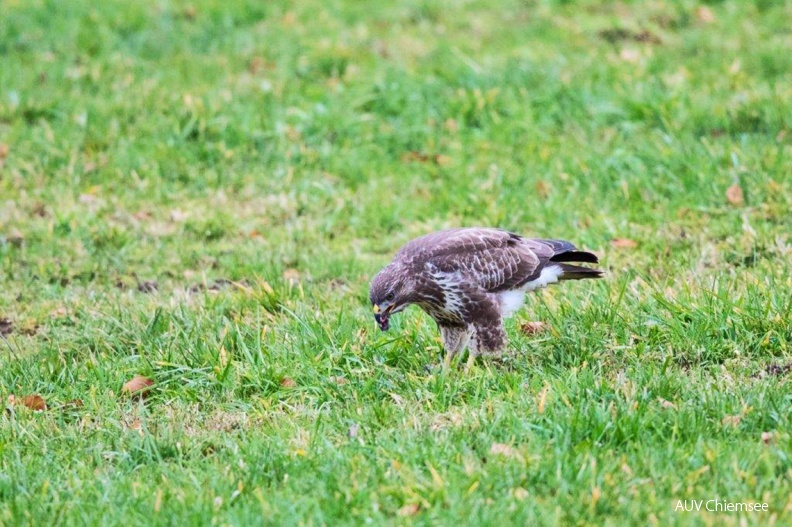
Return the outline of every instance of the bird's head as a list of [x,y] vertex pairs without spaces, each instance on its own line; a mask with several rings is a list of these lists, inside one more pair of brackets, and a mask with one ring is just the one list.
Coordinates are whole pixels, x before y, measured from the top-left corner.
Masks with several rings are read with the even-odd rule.
[[387,331],[389,327],[389,317],[407,307],[412,301],[413,285],[407,274],[401,267],[391,264],[379,272],[372,281],[370,288],[370,298],[373,308],[375,320],[382,331]]

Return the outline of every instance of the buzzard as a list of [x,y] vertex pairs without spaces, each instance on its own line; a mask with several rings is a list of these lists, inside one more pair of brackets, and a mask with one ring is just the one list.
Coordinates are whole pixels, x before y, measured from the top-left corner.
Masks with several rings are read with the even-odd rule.
[[603,271],[571,263],[598,263],[597,256],[589,252],[577,250],[573,244],[564,240],[534,239],[496,228],[460,228],[433,232],[410,241],[399,250],[392,261],[374,277],[369,291],[376,321],[382,331],[389,330],[389,317],[412,304],[418,305],[438,323],[446,354],[444,364],[449,365],[454,356],[469,347],[468,368],[480,354],[498,355],[503,350],[506,338],[502,320],[517,311],[523,304],[525,293],[560,281],[603,277]]

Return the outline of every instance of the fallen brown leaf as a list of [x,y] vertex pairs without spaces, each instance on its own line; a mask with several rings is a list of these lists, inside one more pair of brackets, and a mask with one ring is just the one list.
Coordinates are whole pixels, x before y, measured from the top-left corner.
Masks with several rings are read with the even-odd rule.
[[8,243],[16,247],[20,247],[24,241],[24,235],[17,229],[13,229],[5,236]]
[[625,48],[626,49],[622,49],[619,56],[623,61],[631,63],[636,63],[640,60],[641,56],[637,50]]
[[283,377],[280,382],[280,386],[284,388],[288,388],[288,389],[297,387],[297,384],[292,378],[288,377]]
[[402,154],[401,159],[404,162],[418,162],[425,163],[430,160],[430,156],[421,152],[415,151],[410,151]]
[[125,418],[121,425],[126,429],[131,430],[138,432],[142,436],[144,435],[142,425],[142,423],[139,418]]
[[658,401],[664,409],[676,409],[676,405],[672,402],[666,400],[662,398],[658,397]]
[[705,6],[700,6],[696,11],[696,16],[698,20],[706,24],[709,24],[715,21],[715,16],[711,9]]
[[33,319],[28,319],[18,326],[18,332],[23,335],[28,336],[33,336],[37,334],[39,327],[38,323]]
[[64,307],[59,307],[54,310],[50,312],[49,316],[54,319],[61,318],[67,316],[68,312],[66,308]]
[[0,145],[0,160],[1,160],[5,159],[8,155],[9,151],[9,145],[7,144],[3,143],[1,144]]
[[147,397],[150,391],[151,386],[154,384],[152,380],[146,377],[140,375],[136,375],[129,381],[122,386],[122,394],[131,396],[133,398],[143,399]]
[[529,495],[528,491],[522,487],[512,488],[512,495],[513,495],[515,499],[522,501],[526,499]]
[[139,221],[145,221],[151,219],[152,216],[150,212],[141,210],[133,214],[133,218]]
[[762,442],[765,444],[770,444],[774,442],[775,436],[773,432],[762,432],[761,437]]
[[617,238],[610,241],[611,247],[623,249],[630,248],[635,248],[638,244],[634,240],[621,238]]
[[252,74],[256,74],[261,68],[264,64],[264,60],[260,57],[252,57],[248,63],[248,71]]
[[741,415],[727,415],[722,418],[722,425],[727,426],[737,427],[741,420]]
[[444,166],[448,166],[452,161],[451,157],[443,154],[439,154],[435,156],[434,160],[437,165],[442,167]]
[[744,201],[743,191],[741,187],[737,182],[728,188],[726,192],[726,198],[729,203],[733,205],[741,205]]
[[537,180],[535,185],[537,193],[541,198],[545,198],[549,195],[551,188],[547,182],[543,180]]
[[520,332],[526,335],[533,335],[549,330],[549,325],[544,322],[540,321],[527,321],[520,324],[519,327]]
[[188,218],[189,214],[177,209],[173,209],[175,210],[170,211],[170,220],[173,222],[183,222]]
[[549,391],[550,387],[549,385],[545,385],[538,395],[539,401],[538,399],[537,409],[538,413],[542,414],[544,412]]
[[397,514],[402,517],[415,516],[420,510],[420,506],[417,504],[408,504],[403,506],[398,510]]
[[601,490],[599,486],[596,486],[592,488],[592,505],[595,506],[600,499],[601,497]]
[[82,408],[84,405],[83,401],[80,399],[73,399],[64,404],[64,408]]
[[301,275],[299,271],[295,269],[291,268],[285,270],[282,275],[284,280],[288,282],[293,283],[299,281]]
[[50,216],[47,210],[47,206],[42,202],[38,202],[32,207],[31,212],[35,215],[39,217],[44,218]]
[[490,454],[501,455],[505,457],[515,458],[519,458],[521,457],[518,451],[510,445],[501,443],[492,443],[490,450]]
[[47,410],[47,405],[45,400],[41,396],[36,394],[19,397],[17,397],[13,394],[8,396],[8,402],[9,406],[23,406],[35,411],[42,411]]

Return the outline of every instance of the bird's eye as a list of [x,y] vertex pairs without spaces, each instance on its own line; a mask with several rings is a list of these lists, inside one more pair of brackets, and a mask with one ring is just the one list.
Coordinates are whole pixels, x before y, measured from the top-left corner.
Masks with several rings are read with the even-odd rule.
[[386,301],[393,301],[395,297],[395,295],[392,291],[385,296]]

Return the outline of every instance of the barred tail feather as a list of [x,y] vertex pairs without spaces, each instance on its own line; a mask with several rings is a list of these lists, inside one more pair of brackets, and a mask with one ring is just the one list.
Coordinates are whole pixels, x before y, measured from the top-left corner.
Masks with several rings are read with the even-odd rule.
[[559,264],[561,268],[562,272],[558,279],[563,280],[576,280],[583,279],[602,278],[604,275],[604,271],[597,269],[563,263]]

